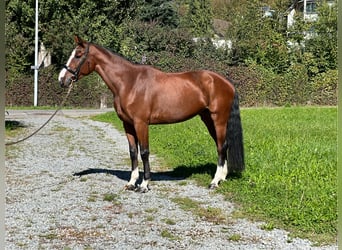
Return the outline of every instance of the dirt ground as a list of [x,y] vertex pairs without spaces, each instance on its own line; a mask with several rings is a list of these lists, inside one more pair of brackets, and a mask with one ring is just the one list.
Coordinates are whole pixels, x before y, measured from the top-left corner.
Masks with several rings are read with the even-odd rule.
[[[152,175],[151,190],[144,194],[123,189],[130,176],[130,167],[128,145],[125,136],[110,125],[89,119],[89,116],[109,110],[63,110],[44,128],[35,136],[19,144],[6,147],[6,249],[226,249],[337,249],[337,245],[315,248],[310,241],[291,237],[287,231],[276,229],[271,231],[261,230],[263,222],[253,222],[235,217],[232,213],[237,209],[236,205],[211,190],[198,186],[190,180],[183,178],[174,179],[161,169],[158,158],[152,155],[151,160]],[[52,111],[9,110],[6,120],[18,121],[25,126],[17,136],[21,137],[37,128],[47,120]],[[186,208],[185,202],[192,204],[194,208]],[[211,218],[204,215],[211,212]],[[16,138],[5,138],[10,141]]]

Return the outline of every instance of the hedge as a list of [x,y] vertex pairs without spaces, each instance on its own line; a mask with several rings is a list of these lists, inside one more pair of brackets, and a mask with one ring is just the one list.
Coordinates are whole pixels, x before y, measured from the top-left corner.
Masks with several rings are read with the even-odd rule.
[[[337,70],[332,70],[319,74],[314,78],[309,80],[306,68],[300,64],[296,64],[290,65],[286,74],[279,75],[258,65],[240,66],[227,66],[210,57],[193,59],[189,58],[176,57],[171,53],[165,52],[157,55],[152,53],[147,55],[148,63],[167,72],[174,72],[190,70],[207,69],[215,71],[223,75],[232,80],[240,94],[240,104],[245,107],[266,106],[307,105],[337,105]],[[80,80],[75,86],[66,104],[71,107],[100,108],[101,97],[105,97],[107,106],[112,108],[112,95],[101,79],[97,74],[92,74]],[[51,66],[44,69],[39,72],[39,91],[38,98],[40,106],[55,106],[59,104],[64,97],[66,89],[60,87],[57,80],[59,70]],[[33,75],[16,78],[8,79],[6,85],[6,106],[32,106],[33,102]]]

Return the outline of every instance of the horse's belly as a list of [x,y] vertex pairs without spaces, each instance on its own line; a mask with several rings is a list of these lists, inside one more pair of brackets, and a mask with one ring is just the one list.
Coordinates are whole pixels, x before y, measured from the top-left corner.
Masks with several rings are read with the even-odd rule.
[[195,116],[201,112],[205,108],[205,104],[200,101],[193,100],[190,99],[177,102],[165,103],[156,107],[154,104],[154,108],[151,113],[150,118],[150,124],[158,124],[175,123],[184,121],[189,119]]

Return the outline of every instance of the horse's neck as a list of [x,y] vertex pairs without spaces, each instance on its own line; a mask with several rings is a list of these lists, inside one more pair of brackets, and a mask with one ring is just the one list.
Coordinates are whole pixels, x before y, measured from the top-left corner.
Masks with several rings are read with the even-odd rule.
[[126,72],[131,72],[133,64],[125,59],[118,56],[109,52],[105,54],[105,56],[101,55],[101,58],[97,58],[99,63],[95,66],[95,71],[100,75],[103,80],[116,96],[121,89],[127,87],[130,81],[126,78],[130,76],[130,74]]

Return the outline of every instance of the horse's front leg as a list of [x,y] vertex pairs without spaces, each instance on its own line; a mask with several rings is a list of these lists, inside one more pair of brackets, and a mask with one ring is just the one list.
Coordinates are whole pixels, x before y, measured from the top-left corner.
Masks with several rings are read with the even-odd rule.
[[138,188],[137,192],[138,191],[144,193],[148,191],[149,189],[149,185],[148,187],[149,182],[151,179],[150,169],[149,158],[149,150],[148,146],[146,147],[140,145],[141,156],[143,164],[144,170],[144,174],[142,182]]
[[129,145],[129,150],[131,162],[131,168],[132,170],[130,179],[128,183],[127,185],[126,183],[125,189],[131,190],[135,190],[136,188],[136,181],[137,181],[139,177],[138,160],[137,155],[138,157],[138,149],[137,144],[138,146],[138,140],[133,126],[127,123],[124,123],[124,127],[128,141]]
[[143,164],[144,170],[144,174],[142,182],[139,187],[137,191],[144,193],[148,191],[149,189],[149,185],[148,187],[149,182],[151,179],[150,167],[149,158],[149,151],[148,124],[142,122],[139,122],[135,123],[135,131],[136,131],[139,143],[141,157]]

